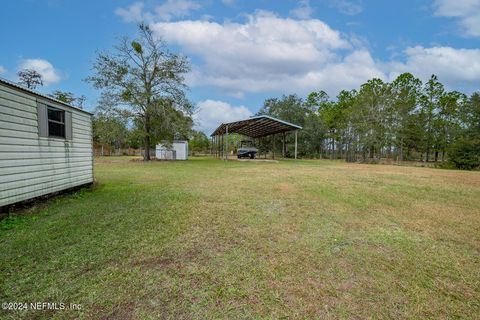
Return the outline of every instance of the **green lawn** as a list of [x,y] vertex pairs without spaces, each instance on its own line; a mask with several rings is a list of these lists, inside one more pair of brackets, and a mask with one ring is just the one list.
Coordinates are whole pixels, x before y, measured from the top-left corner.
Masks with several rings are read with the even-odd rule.
[[227,162],[204,158],[197,158],[182,162],[159,162],[145,163],[127,158],[106,158],[95,161],[96,186],[92,189],[57,197],[26,211],[25,215],[0,222],[0,302],[57,302],[81,304],[81,311],[0,311],[0,318],[173,319],[253,318],[388,319],[412,318],[417,319],[478,319],[480,312],[480,173],[379,165],[362,165],[331,161]]

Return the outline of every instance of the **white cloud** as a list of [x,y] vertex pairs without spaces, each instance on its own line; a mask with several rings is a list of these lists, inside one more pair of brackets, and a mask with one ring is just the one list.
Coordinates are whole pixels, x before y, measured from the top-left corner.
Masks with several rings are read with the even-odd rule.
[[7,71],[4,67],[0,65],[0,74],[2,74],[6,72]]
[[299,2],[299,6],[296,8],[290,11],[290,15],[297,18],[302,19],[309,19],[313,13],[313,9],[310,5],[310,1],[308,0],[300,0]]
[[235,4],[235,0],[222,0],[222,3],[225,5],[229,6],[233,6]]
[[406,62],[392,62],[388,67],[390,70],[390,80],[402,72],[409,72],[425,80],[429,78],[432,74],[436,74],[441,82],[445,83],[449,88],[457,88],[461,85],[473,88],[474,85],[480,83],[480,49],[457,49],[449,47],[438,47],[426,48],[418,46],[405,49]]
[[306,94],[314,90],[324,90],[332,95],[336,95],[340,90],[357,88],[366,81],[374,77],[383,79],[387,79],[385,75],[373,59],[368,51],[362,50],[355,50],[345,57],[335,62],[327,63],[297,75],[293,75],[288,73],[282,74],[260,74],[253,76],[244,75],[240,77],[231,77],[219,74],[214,75],[198,73],[192,85],[202,85],[206,83],[212,86],[224,89],[226,94],[238,98],[242,98],[245,92],[276,92]]
[[[190,79],[190,85],[210,85],[221,88],[226,92],[241,96],[242,92],[258,92],[274,90],[289,92],[296,90],[303,92],[316,88],[322,84],[311,81],[325,77],[313,76],[319,74],[332,64],[350,63],[351,58],[343,58],[340,52],[353,49],[351,43],[337,31],[317,19],[299,20],[279,17],[270,12],[258,11],[254,14],[248,16],[244,23],[225,22],[221,23],[196,20],[186,20],[174,22],[159,22],[151,25],[154,32],[168,42],[178,44],[190,55],[196,55],[202,57],[203,63],[194,67],[194,71]],[[363,65],[357,65],[361,70],[351,70],[352,75],[360,72],[368,78],[379,73],[375,68],[368,73]],[[352,78],[351,74],[346,76]]]
[[334,8],[338,10],[342,13],[348,15],[356,15],[362,12],[363,11],[363,7],[361,3],[361,1],[357,1],[337,0],[330,0],[330,1],[329,5]]
[[144,4],[141,2],[137,2],[126,8],[117,8],[115,11],[116,14],[122,17],[124,21],[129,22],[139,22],[143,20],[146,20],[143,12]]
[[175,18],[179,18],[189,16],[192,12],[201,8],[201,5],[193,1],[187,0],[168,0],[160,5],[154,7],[154,14],[144,11],[144,2],[137,2],[126,8],[117,8],[115,11],[116,14],[123,18],[124,21],[129,22],[137,22],[144,21],[151,22],[156,19],[163,21],[169,21]]
[[160,19],[165,21],[169,21],[175,17],[181,17],[190,16],[191,12],[197,10],[201,8],[199,4],[193,1],[185,0],[167,0],[165,3],[155,8],[155,11]]
[[198,103],[198,108],[195,114],[194,113],[195,128],[209,134],[221,123],[225,123],[244,119],[250,117],[252,114],[245,106],[233,106],[223,101],[211,100],[206,100]]
[[[340,61],[335,63],[330,63],[316,73],[314,78],[317,90],[320,88],[333,95],[337,95],[340,90],[347,89],[356,89],[365,82],[370,79],[375,78],[385,79],[386,78],[380,67],[379,63],[375,61],[367,50],[361,49],[352,52]],[[307,86],[308,82],[303,85]]]
[[434,4],[436,8],[435,15],[439,16],[457,18],[459,19],[459,23],[463,31],[465,36],[476,37],[480,37],[480,0],[435,0]]
[[42,75],[44,85],[47,86],[51,84],[61,82],[62,78],[60,71],[56,70],[52,64],[48,61],[43,59],[26,59],[21,62],[19,68],[20,70],[25,69],[32,69],[36,71]]

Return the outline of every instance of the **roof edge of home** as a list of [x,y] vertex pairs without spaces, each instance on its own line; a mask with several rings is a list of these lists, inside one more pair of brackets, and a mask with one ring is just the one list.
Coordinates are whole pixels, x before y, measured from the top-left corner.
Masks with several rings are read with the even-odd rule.
[[93,115],[93,113],[71,105],[60,100],[51,97],[34,90],[27,88],[4,78],[0,77],[0,82],[13,88],[19,90],[29,93],[41,98],[46,99],[51,101],[73,109],[77,111],[78,111],[92,115]]

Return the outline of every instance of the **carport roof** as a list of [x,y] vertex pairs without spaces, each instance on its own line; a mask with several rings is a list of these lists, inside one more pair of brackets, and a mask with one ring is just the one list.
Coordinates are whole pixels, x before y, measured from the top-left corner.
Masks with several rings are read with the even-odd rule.
[[212,136],[221,135],[227,133],[227,125],[228,127],[228,133],[238,133],[253,138],[257,138],[279,133],[302,129],[302,127],[267,115],[260,115],[243,120],[227,123],[223,123],[210,135]]

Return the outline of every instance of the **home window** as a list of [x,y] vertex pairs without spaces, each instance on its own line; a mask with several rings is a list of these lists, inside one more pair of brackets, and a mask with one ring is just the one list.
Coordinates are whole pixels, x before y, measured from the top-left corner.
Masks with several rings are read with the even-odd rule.
[[65,111],[57,109],[52,107],[48,107],[48,136],[51,137],[56,137],[65,138]]

